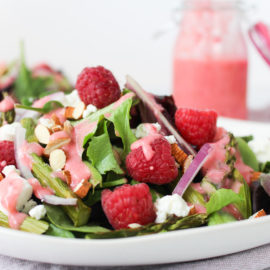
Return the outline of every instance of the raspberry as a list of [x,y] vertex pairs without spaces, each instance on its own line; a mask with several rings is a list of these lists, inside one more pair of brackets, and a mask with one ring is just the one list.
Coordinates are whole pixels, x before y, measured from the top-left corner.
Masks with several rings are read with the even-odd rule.
[[82,72],[79,75],[76,84],[76,88],[82,101],[87,105],[92,104],[99,109],[105,107],[119,99],[121,94],[119,85],[113,75],[110,71],[101,66],[96,67],[91,67],[93,68],[88,67],[84,68]]
[[156,139],[150,144],[153,151],[153,155],[150,160],[147,160],[143,151],[142,147],[135,148],[127,155],[126,160],[126,166],[129,173],[135,180],[142,182],[156,184],[160,185],[168,183],[172,181],[176,178],[178,174],[178,170],[176,166],[175,160],[171,154],[171,147],[168,141],[164,137],[160,136],[161,137]]
[[115,188],[114,191],[107,189],[102,192],[102,197],[101,201],[104,212],[113,228],[116,229],[128,228],[128,224],[137,223],[143,225],[154,222],[156,215],[154,208],[154,206],[149,188],[146,184],[142,183],[134,185],[128,185],[128,184]]
[[2,172],[3,168],[7,165],[16,165],[14,150],[14,143],[10,141],[0,141],[0,173]]
[[181,108],[176,111],[175,118],[175,123],[177,128],[185,140],[190,143],[196,146],[202,146],[204,143],[211,142],[215,136],[216,130],[217,112],[210,110],[198,110],[183,108]]

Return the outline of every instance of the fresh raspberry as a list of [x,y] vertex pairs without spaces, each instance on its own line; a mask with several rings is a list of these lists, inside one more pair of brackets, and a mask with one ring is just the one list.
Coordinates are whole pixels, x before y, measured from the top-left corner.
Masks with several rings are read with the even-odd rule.
[[135,148],[127,155],[126,160],[126,166],[129,173],[135,180],[142,182],[156,184],[160,185],[165,184],[171,182],[176,178],[178,174],[178,170],[176,166],[175,160],[171,154],[171,147],[169,143],[165,138],[161,136],[161,137],[156,139],[150,144],[153,151],[153,155],[151,159],[147,160],[143,151],[142,147]]
[[14,143],[10,141],[0,141],[0,173],[2,172],[3,168],[7,165],[16,165],[14,150]]
[[177,128],[185,140],[191,144],[198,146],[202,146],[204,143],[211,142],[215,136],[216,130],[217,112],[210,110],[198,110],[183,108],[181,108],[176,111],[175,118],[175,123]]
[[101,201],[104,212],[113,228],[116,229],[128,228],[128,224],[137,223],[143,225],[154,222],[156,215],[154,208],[150,191],[148,185],[141,183],[134,185],[128,185],[128,184],[115,188],[114,191],[107,189],[102,192],[102,196]]
[[84,68],[82,72],[79,75],[76,84],[76,88],[78,92],[81,99],[86,105],[91,104],[95,105],[98,109],[105,107],[119,99],[121,94],[119,85],[113,75],[110,71],[101,66],[96,67],[88,67]]

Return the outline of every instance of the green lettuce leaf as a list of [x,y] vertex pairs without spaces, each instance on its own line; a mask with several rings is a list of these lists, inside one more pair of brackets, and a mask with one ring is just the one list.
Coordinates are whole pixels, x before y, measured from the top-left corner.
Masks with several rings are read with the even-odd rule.
[[130,127],[130,121],[129,123],[130,117],[130,109],[132,105],[132,99],[129,99],[112,112],[108,119],[113,123],[115,130],[121,138],[123,143],[125,156],[130,152],[130,148],[131,144],[137,140]]
[[211,195],[210,199],[206,204],[206,208],[207,212],[209,215],[220,210],[224,207],[230,204],[234,203],[238,203],[244,201],[244,199],[236,193],[230,189],[222,189],[224,188],[217,190],[216,192]]
[[23,128],[25,128],[26,131],[25,138],[28,143],[37,142],[38,142],[37,138],[36,138],[34,130],[35,130],[36,124],[35,120],[31,118],[24,118],[21,120],[21,124]]
[[105,120],[103,123],[103,129],[104,133],[98,136],[94,136],[91,140],[87,149],[87,155],[93,166],[98,170],[100,174],[105,174],[106,172],[113,171],[118,174],[124,174],[123,170],[120,167],[114,155],[107,128],[107,124]]
[[221,224],[237,221],[233,216],[226,212],[222,211],[217,211],[219,212],[215,212],[209,216],[208,221],[208,226],[211,226]]
[[259,164],[256,157],[254,153],[248,145],[246,141],[239,137],[238,137],[236,138],[235,138],[237,142],[240,153],[244,163],[253,169],[253,170],[258,171],[259,169]]

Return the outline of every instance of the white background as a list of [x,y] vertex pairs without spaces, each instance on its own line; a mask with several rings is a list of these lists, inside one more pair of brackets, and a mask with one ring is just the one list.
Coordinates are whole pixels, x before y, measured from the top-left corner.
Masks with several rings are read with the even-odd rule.
[[[169,30],[158,39],[154,39],[154,34],[165,26],[170,24],[173,10],[182,1],[166,0],[0,0],[0,33],[1,41],[0,60],[11,60],[19,56],[19,41],[24,39],[27,59],[29,65],[42,61],[47,61],[55,67],[61,69],[74,81],[83,67],[88,66],[103,65],[108,68],[123,82],[124,75],[128,73],[138,80],[146,90],[163,94],[171,93],[172,86],[172,52],[177,32],[177,25]],[[253,108],[270,106],[270,69],[263,61],[253,47],[249,46],[250,61],[249,92],[249,105]],[[258,0],[251,3],[256,3],[256,9],[249,9],[245,26],[259,19],[270,23],[270,0]],[[243,1],[249,4],[248,0]]]

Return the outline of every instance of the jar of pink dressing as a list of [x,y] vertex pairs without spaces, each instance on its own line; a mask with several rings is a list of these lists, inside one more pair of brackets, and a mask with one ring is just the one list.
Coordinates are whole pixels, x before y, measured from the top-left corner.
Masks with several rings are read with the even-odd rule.
[[214,109],[222,116],[239,118],[243,119],[247,117],[246,97],[247,95],[247,49],[244,36],[241,27],[241,13],[238,1],[228,0],[186,0],[183,4],[183,12],[181,21],[179,34],[176,43],[174,54],[174,75],[173,94],[177,107],[190,107],[200,109]]

